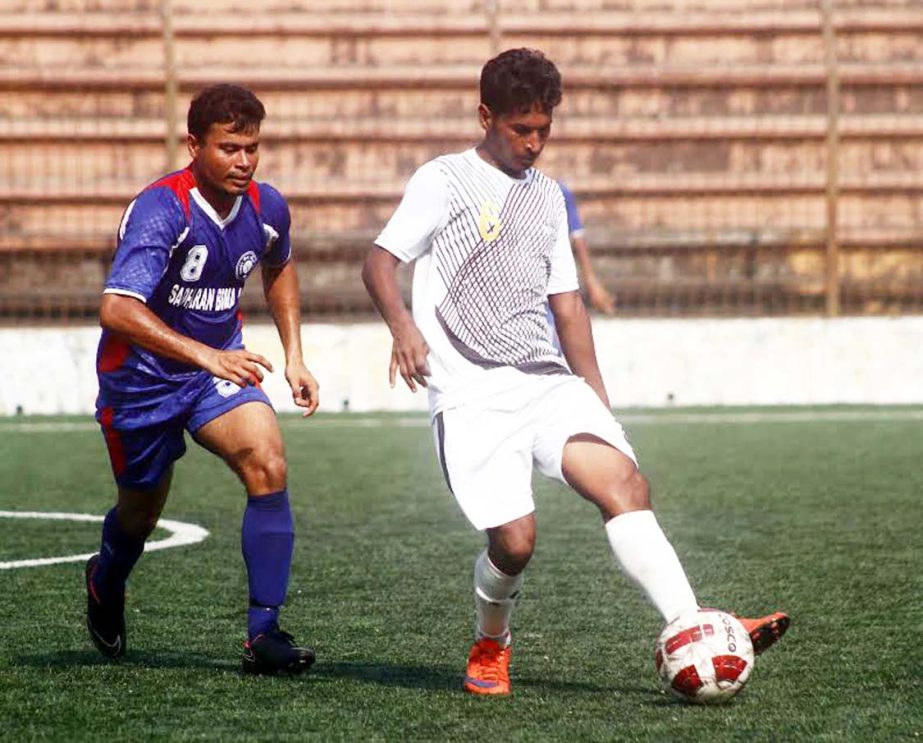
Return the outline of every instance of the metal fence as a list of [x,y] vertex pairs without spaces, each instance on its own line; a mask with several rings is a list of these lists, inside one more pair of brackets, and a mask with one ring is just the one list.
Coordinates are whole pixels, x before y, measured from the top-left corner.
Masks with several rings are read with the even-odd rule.
[[[396,205],[406,179],[423,161],[477,142],[477,78],[482,62],[500,48],[525,45],[544,49],[563,71],[566,94],[540,167],[567,182],[578,197],[597,271],[615,295],[621,316],[731,316],[910,313],[923,311],[923,7],[913,0],[868,2],[821,0],[620,0],[534,0],[523,2],[344,0],[314,3],[214,0],[207,15],[191,0],[58,0],[51,11],[43,0],[9,0],[0,13],[0,320],[82,320],[94,317],[122,209],[142,187],[182,163],[185,109],[193,92],[209,82],[233,81],[251,85],[268,107],[259,177],[276,185],[290,200],[305,312],[310,317],[361,317],[372,311],[357,276],[361,257]],[[260,313],[259,288],[244,295],[247,311]]]

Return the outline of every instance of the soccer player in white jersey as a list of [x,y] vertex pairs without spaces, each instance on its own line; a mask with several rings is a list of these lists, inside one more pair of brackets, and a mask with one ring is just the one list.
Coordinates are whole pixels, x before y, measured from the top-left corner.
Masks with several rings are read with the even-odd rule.
[[[652,512],[648,485],[624,432],[611,414],[609,400],[597,363],[588,315],[578,290],[577,274],[570,247],[564,199],[558,184],[533,167],[550,135],[553,110],[561,101],[561,78],[553,63],[539,51],[514,48],[489,61],[482,70],[478,114],[485,137],[474,149],[437,158],[423,165],[409,180],[401,203],[364,261],[363,281],[394,337],[389,376],[393,387],[398,372],[412,391],[428,388],[437,455],[447,483],[471,525],[487,534],[487,547],[474,562],[474,594],[477,616],[476,639],[470,653],[463,687],[473,694],[509,694],[510,616],[535,544],[536,526],[531,485],[532,467],[566,484],[599,508],[614,557],[625,573],[637,582],[666,621],[699,607],[682,566]],[[788,626],[788,616],[778,613],[744,622],[759,652],[775,642]],[[397,264],[414,262],[412,316],[403,302],[396,278]],[[551,306],[564,358],[552,343],[545,311],[546,300]]]

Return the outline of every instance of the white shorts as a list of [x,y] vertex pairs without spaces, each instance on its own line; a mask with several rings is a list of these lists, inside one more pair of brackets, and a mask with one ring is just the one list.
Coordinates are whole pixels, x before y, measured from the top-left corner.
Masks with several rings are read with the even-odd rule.
[[535,508],[531,484],[533,464],[545,475],[566,484],[561,468],[564,447],[570,437],[583,433],[591,434],[607,442],[637,463],[635,455],[621,426],[587,383],[572,375],[534,376],[518,389],[480,401],[443,410],[434,417],[433,426],[437,453],[447,483],[463,512],[475,528],[481,530],[502,525],[533,512]]

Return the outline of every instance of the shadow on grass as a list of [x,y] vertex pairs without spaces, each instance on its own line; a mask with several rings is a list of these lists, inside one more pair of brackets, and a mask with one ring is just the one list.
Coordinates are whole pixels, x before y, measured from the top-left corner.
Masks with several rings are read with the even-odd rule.
[[[130,650],[127,655],[117,660],[108,660],[90,649],[16,656],[10,665],[63,671],[78,668],[171,669],[201,669],[242,674],[239,660],[234,658],[220,658],[193,652],[178,652],[170,650]],[[319,681],[352,680],[356,682],[396,687],[442,691],[462,691],[462,674],[458,668],[432,665],[423,666],[378,662],[348,661],[325,661],[321,658],[303,678]],[[559,678],[538,678],[513,673],[513,687],[543,693],[626,694],[648,699],[652,704],[664,704],[664,696],[651,686],[631,685],[604,685]]]
[[231,658],[220,658],[193,652],[178,652],[170,650],[129,650],[127,656],[114,660],[105,658],[95,651],[87,649],[18,656],[12,659],[11,665],[26,667],[54,669],[62,670],[82,667],[143,668],[196,668],[226,671],[240,670],[240,660]]
[[[418,666],[387,663],[351,662],[320,662],[311,669],[311,676],[333,679],[347,678],[366,683],[413,688],[454,691],[462,688],[462,674],[457,667]],[[612,694],[617,693],[660,697],[659,691],[651,687],[603,685],[558,678],[538,678],[518,675],[514,671],[512,678],[514,688],[526,688],[538,692],[575,692]]]

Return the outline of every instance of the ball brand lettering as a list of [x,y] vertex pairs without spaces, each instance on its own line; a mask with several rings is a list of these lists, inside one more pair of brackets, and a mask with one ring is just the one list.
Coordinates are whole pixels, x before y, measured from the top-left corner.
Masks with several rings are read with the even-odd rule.
[[722,622],[723,622],[726,635],[727,644],[729,651],[734,652],[737,650],[736,636],[734,632],[734,629],[727,616],[722,616]]

